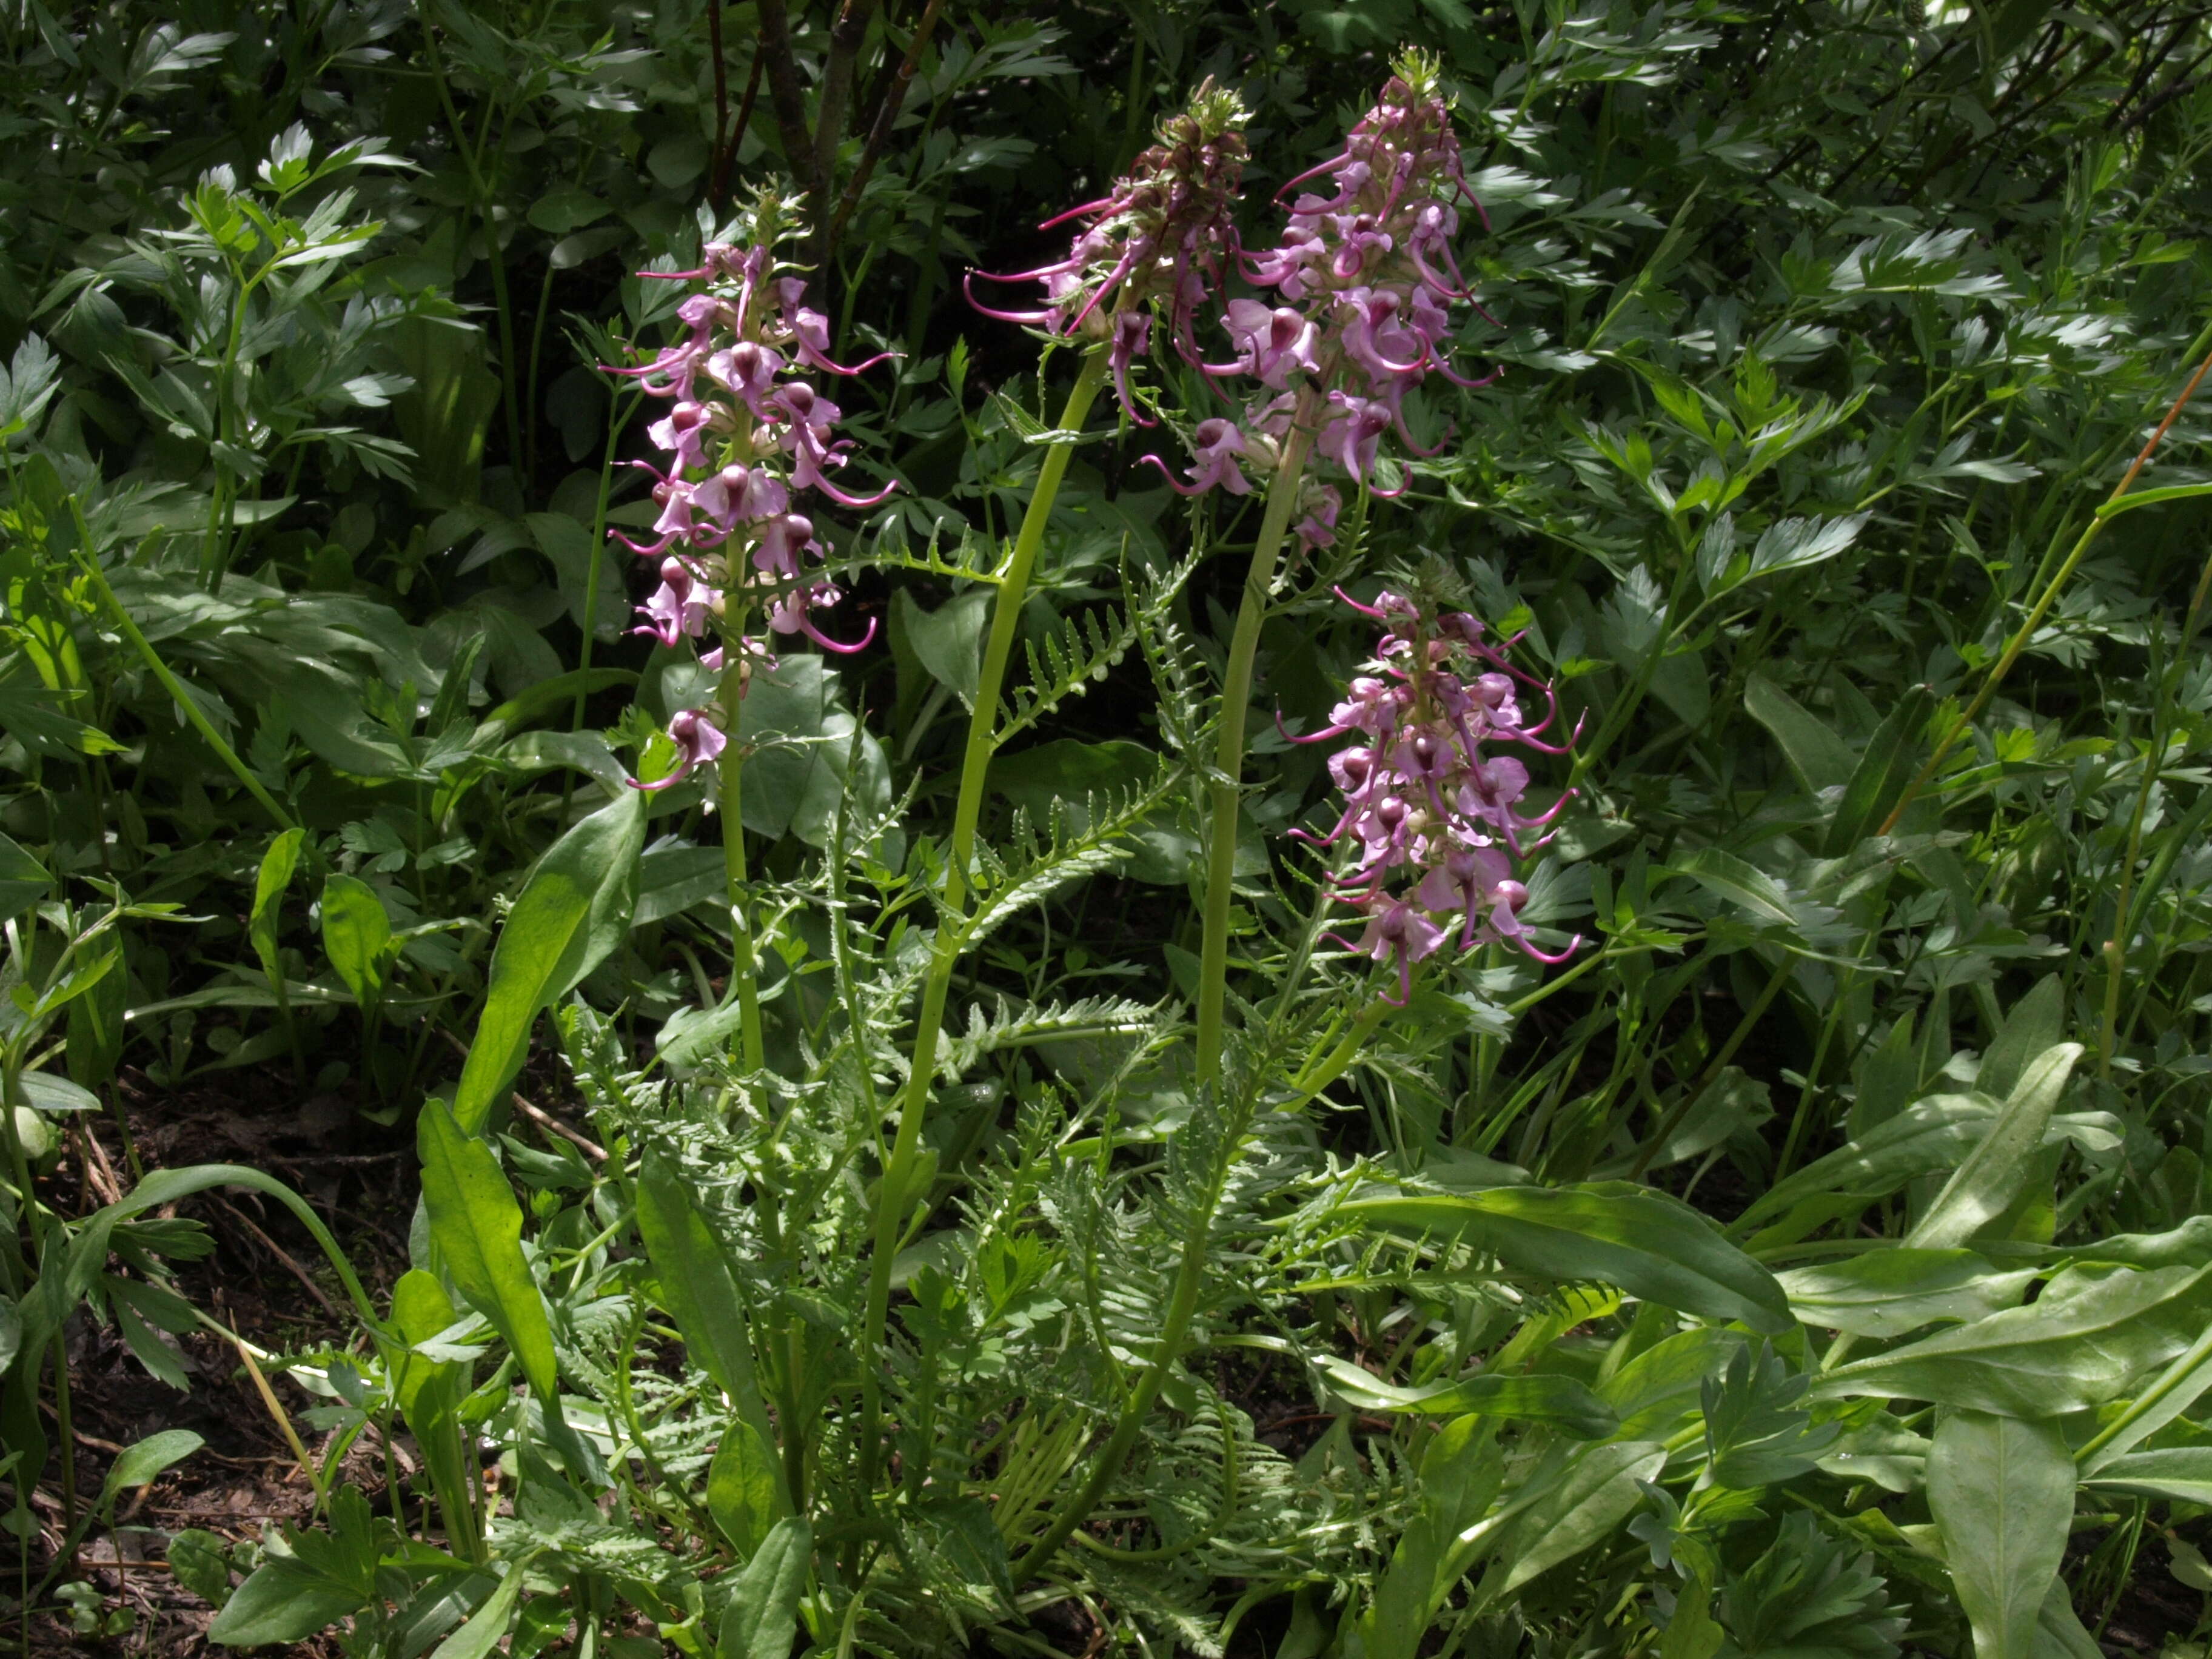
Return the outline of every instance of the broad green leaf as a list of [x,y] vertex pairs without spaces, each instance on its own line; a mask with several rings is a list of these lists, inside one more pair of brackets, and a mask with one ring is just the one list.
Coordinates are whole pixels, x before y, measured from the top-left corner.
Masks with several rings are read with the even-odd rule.
[[1492,1595],[1510,1592],[1540,1574],[1613,1534],[1644,1499],[1642,1484],[1656,1479],[1668,1457],[1665,1447],[1644,1442],[1615,1442],[1593,1445],[1573,1458],[1558,1480],[1498,1534],[1492,1549],[1496,1565],[1483,1582],[1482,1591]]
[[1982,1059],[1975,1080],[1976,1091],[2002,1101],[2013,1093],[2031,1062],[2058,1044],[2063,1036],[2063,978],[2051,973],[2014,1006]]
[[2075,1467],[2064,1435],[2055,1423],[1960,1409],[1944,1416],[1936,1427],[1927,1468],[1929,1501],[1959,1599],[1972,1625],[1976,1659],[2031,1659],[2040,1609],[2057,1577],[2065,1550],[2074,1504]]
[[52,878],[42,865],[12,838],[0,833],[0,921],[12,920],[44,896],[52,886]]
[[1626,1182],[1593,1182],[1569,1188],[1513,1187],[1445,1195],[1412,1195],[1353,1200],[1345,1212],[1376,1224],[1417,1232],[1453,1236],[1515,1269],[1558,1281],[1608,1284],[1640,1298],[1716,1321],[1741,1320],[1762,1334],[1778,1334],[1795,1327],[1786,1297],[1770,1273],[1732,1244],[1705,1218],[1668,1195]]
[[981,586],[954,597],[934,611],[923,611],[905,588],[899,591],[892,603],[903,637],[923,668],[935,679],[957,695],[963,707],[971,708],[977,691],[983,635],[991,613],[993,590]]
[[2097,1490],[2119,1492],[2190,1504],[2212,1505],[2212,1446],[2190,1446],[2130,1452],[2102,1462],[2083,1478],[2083,1484]]
[[793,1516],[778,1522],[744,1569],[720,1627],[716,1659],[788,1659],[796,1630],[799,1602],[805,1589],[811,1561],[811,1533],[805,1519]]
[[11,993],[10,1000],[30,1019],[44,1019],[73,1003],[99,985],[121,961],[120,952],[110,948],[83,965],[71,970],[42,993],[34,996],[27,984],[18,984]]
[[750,1425],[739,1417],[728,1423],[709,1467],[707,1492],[708,1508],[717,1526],[741,1559],[750,1559],[760,1547],[778,1516],[781,1476],[770,1449]]
[[431,1659],[486,1659],[506,1635],[535,1553],[511,1562],[497,1587],[462,1626],[446,1638],[434,1650]]
[[249,923],[249,938],[265,971],[273,981],[282,975],[278,946],[278,927],[282,900],[296,868],[305,835],[305,830],[296,828],[282,832],[273,840],[258,868]]
[[2035,1304],[1999,1312],[1883,1354],[1842,1366],[1815,1382],[1813,1398],[1868,1395],[1915,1399],[2028,1419],[2039,1419],[2094,1407],[2126,1395],[2135,1379],[2186,1351],[2212,1318],[2212,1269],[2168,1268],[2148,1271],[2071,1267],[2052,1280]]
[[555,235],[564,235],[596,222],[613,210],[609,204],[573,185],[558,185],[537,198],[528,210],[526,218],[533,227]]
[[1984,1136],[1960,1164],[1905,1239],[1909,1247],[1944,1250],[1964,1244],[2002,1214],[2021,1191],[2075,1065],[2082,1051],[2079,1044],[2062,1043],[2048,1048],[2028,1065]]
[[4,1376],[21,1348],[23,1334],[23,1321],[13,1300],[0,1298],[0,1376]]
[[1871,1199],[1898,1191],[1917,1177],[1956,1169],[1984,1136],[1995,1114],[1996,1103],[1975,1096],[1931,1095],[1768,1188],[1752,1201],[1738,1224],[1745,1227],[1779,1212],[1808,1198],[1831,1194]]
[[2209,1329],[2132,1400],[2118,1418],[2106,1425],[2096,1437],[2104,1443],[2078,1459],[2086,1471],[2094,1473],[2128,1453],[2190,1408],[2212,1385],[2212,1329]]
[[339,1619],[359,1612],[368,1597],[356,1585],[328,1577],[297,1558],[268,1556],[234,1592],[207,1632],[209,1640],[230,1646],[252,1647],[300,1642],[322,1631]]
[[1437,1611],[1487,1540],[1480,1529],[1473,1544],[1465,1541],[1468,1531],[1479,1528],[1498,1490],[1505,1463],[1492,1425],[1471,1414],[1443,1425],[1429,1441],[1419,1467],[1417,1508],[1399,1537],[1358,1626],[1364,1659],[1413,1659]]
[[[636,1188],[638,1224],[665,1303],[684,1334],[691,1357],[736,1402],[741,1416],[767,1449],[776,1445],[758,1383],[746,1301],[726,1253],[709,1227],[672,1160],[662,1148],[654,1146],[645,1153]],[[777,1497],[776,1517],[789,1514],[791,1506],[780,1466],[771,1462]]]
[[203,1529],[189,1528],[172,1535],[166,1552],[172,1577],[186,1589],[218,1609],[229,1600],[232,1588],[226,1540],[217,1534]]
[[392,932],[388,915],[374,889],[354,877],[335,872],[326,878],[321,896],[320,927],[325,951],[358,1004],[366,1010],[380,998]]
[[2105,1659],[2105,1650],[2082,1625],[2075,1610],[2063,1575],[2051,1588],[2039,1612],[2035,1659]]
[[520,1249],[523,1214],[488,1145],[463,1133],[441,1100],[427,1101],[417,1119],[423,1197],[433,1240],[460,1293],[489,1320],[507,1343],[533,1392],[552,1413],[558,1410],[556,1362],[544,1297]]
[[1724,1641],[1726,1633],[1710,1613],[1711,1588],[1701,1579],[1692,1579],[1677,1593],[1674,1609],[1658,1649],[1658,1659],[1711,1659]]
[[1863,1056],[1856,1068],[1856,1093],[1846,1119],[1847,1135],[1856,1141],[1905,1109],[1918,1091],[1920,1071],[1912,1013],[1908,1012],[1893,1024],[1881,1043]]
[[189,1430],[173,1429],[161,1431],[131,1444],[118,1455],[110,1468],[102,1486],[101,1501],[103,1507],[126,1490],[146,1486],[168,1468],[198,1451],[206,1443],[200,1435]]
[[1850,852],[1863,836],[1874,832],[1899,798],[1917,763],[1918,735],[1932,705],[1932,694],[1925,685],[1907,689],[1869,743],[1844,787],[1821,850],[1822,857],[1838,858]]
[[646,848],[640,860],[638,888],[633,924],[642,927],[697,904],[726,896],[728,879],[725,851],[722,848],[694,846],[671,837]]
[[[741,706],[738,739],[757,746],[744,760],[740,807],[745,828],[771,839],[792,833],[810,846],[825,847],[834,826],[854,744],[854,716],[844,705],[841,684],[819,655],[793,653],[783,656],[775,670],[755,672]],[[854,809],[860,819],[888,811],[891,798],[888,762],[875,738],[862,732]]]
[[1777,1275],[1800,1320],[1807,1325],[1876,1338],[1893,1338],[1938,1320],[1972,1321],[2016,1305],[2038,1269],[2001,1272],[1985,1258],[1968,1250],[1891,1246],[1837,1262],[1784,1272]]
[[1600,1438],[1620,1427],[1614,1411],[1578,1380],[1554,1374],[1475,1376],[1418,1389],[1402,1389],[1389,1383],[1349,1361],[1323,1355],[1313,1361],[1326,1380],[1328,1390],[1358,1410],[1383,1413],[1419,1413],[1440,1419],[1474,1415],[1550,1422],[1579,1438]]
[[25,1103],[44,1113],[91,1111],[100,1109],[100,1102],[91,1091],[68,1079],[45,1072],[25,1072],[17,1081]]
[[467,1388],[468,1368],[459,1360],[441,1360],[413,1350],[449,1329],[459,1317],[438,1277],[421,1269],[410,1269],[393,1286],[391,1322],[407,1350],[391,1360],[394,1393],[409,1431],[415,1436],[447,1524],[449,1540],[458,1547],[477,1526],[468,1486],[474,1478],[457,1413]]
[[1742,1334],[1714,1326],[1675,1333],[1627,1362],[1599,1385],[1599,1393],[1621,1419],[1620,1437],[1625,1439],[1652,1439],[1671,1433],[1686,1413],[1699,1409],[1704,1381],[1720,1372],[1743,1345]]
[[[70,1082],[88,1109],[98,1103],[88,1091],[113,1079],[124,1049],[126,1035],[128,974],[104,970],[85,990],[69,1003],[65,1061]],[[120,962],[120,945],[113,945],[107,953]]]
[[479,1134],[526,1057],[531,1035],[539,1013],[568,993],[619,945],[629,931],[645,823],[645,797],[634,790],[571,827],[529,872],[494,948],[485,1003],[457,1091],[453,1118],[467,1134]]

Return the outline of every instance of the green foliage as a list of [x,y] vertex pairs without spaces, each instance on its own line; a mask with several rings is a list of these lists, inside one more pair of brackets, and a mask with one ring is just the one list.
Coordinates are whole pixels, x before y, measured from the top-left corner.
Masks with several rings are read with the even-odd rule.
[[[156,1208],[241,1184],[283,1203],[343,1280],[362,1329],[280,1358],[330,1411],[318,1524],[243,1544],[179,1534],[168,1561],[233,1646],[339,1637],[359,1656],[674,1649],[696,1657],[1271,1647],[1288,1659],[1482,1651],[1697,1659],[2085,1655],[2144,1537],[2212,1508],[2208,1149],[2205,414],[2174,400],[2205,349],[2206,20],[2185,4],[1589,3],[1055,7],[341,4],[168,14],[118,1],[0,14],[9,143],[0,155],[0,1464],[17,1534],[67,1485],[73,1538],[19,1588],[108,1632],[106,1584],[67,1558],[123,1494],[196,1449],[159,1433],[79,1491],[58,1437],[70,1320],[109,1325],[149,1375],[188,1387],[164,1339],[201,1322],[176,1275],[210,1241]],[[1259,496],[1179,503],[1139,458],[1181,466],[1208,380],[1164,350],[1134,366],[1138,423],[1054,417],[1076,366],[964,308],[962,273],[1037,264],[1036,220],[1099,191],[1207,75],[1252,109],[1244,243],[1275,239],[1274,189],[1332,153],[1399,45],[1432,52],[1480,201],[1455,243],[1484,313],[1457,345],[1501,378],[1408,394],[1409,459],[1262,595],[1251,708],[1222,708]],[[599,372],[674,336],[680,270],[771,176],[809,191],[793,233],[841,361],[893,349],[896,366],[836,386],[854,467],[902,488],[814,528],[890,649],[753,665],[732,749],[743,793],[640,792],[699,675],[623,634],[639,585],[608,531],[647,539],[647,395]],[[1413,574],[1474,610],[1559,696],[1575,744],[1537,788],[1572,788],[1521,918],[1566,966],[1486,951],[1426,964],[1402,1012],[1334,945],[1323,862],[1284,832],[1332,823],[1322,756],[1274,736],[1321,727],[1374,632],[1338,602]],[[173,1091],[276,1065],[419,1150],[425,1225],[380,1306],[315,1209],[266,1174],[226,1166],[150,1172],[115,1204],[59,1186],[121,1071]],[[1206,980],[1206,836],[1225,712],[1252,738],[1225,837],[1230,959]],[[376,1504],[331,1474],[370,1428],[411,1436],[422,1473]],[[1195,1062],[1188,1007],[1226,989],[1222,1068]],[[591,1131],[543,1143],[508,1111],[517,1087]]]

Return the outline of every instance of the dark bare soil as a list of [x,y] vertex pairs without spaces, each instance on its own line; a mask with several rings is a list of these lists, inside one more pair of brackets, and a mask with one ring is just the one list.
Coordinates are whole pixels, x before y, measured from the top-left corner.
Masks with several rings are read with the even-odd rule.
[[[32,1633],[37,1650],[167,1656],[201,1655],[212,1610],[170,1579],[164,1558],[171,1535],[199,1528],[234,1541],[258,1538],[270,1523],[304,1523],[314,1510],[312,1486],[234,1346],[211,1331],[183,1335],[176,1351],[192,1386],[185,1395],[148,1375],[115,1334],[81,1310],[67,1328],[76,1491],[95,1492],[114,1455],[161,1429],[186,1428],[205,1437],[205,1448],[120,1506],[113,1534],[94,1529],[79,1552],[74,1578],[100,1591],[109,1614],[127,1608],[130,1628],[111,1635],[79,1632],[55,1617],[41,1620]],[[162,1091],[126,1071],[115,1096],[141,1169],[236,1162],[273,1174],[307,1198],[336,1234],[369,1291],[381,1300],[405,1264],[405,1231],[414,1204],[414,1167],[404,1133],[370,1124],[344,1096],[307,1094],[282,1072],[242,1073],[180,1091]],[[351,1341],[355,1334],[343,1291],[318,1248],[289,1212],[256,1194],[230,1190],[189,1199],[176,1212],[203,1222],[216,1242],[210,1256],[178,1267],[176,1288],[197,1307],[260,1351],[281,1352]],[[121,1124],[112,1115],[79,1125],[48,1182],[52,1201],[79,1212],[113,1198],[131,1180]],[[64,1534],[58,1427],[49,1412],[48,1431],[58,1444],[34,1505],[44,1527],[30,1547],[34,1583]],[[276,1403],[319,1463],[328,1443],[304,1420],[311,1396],[281,1373],[265,1379]],[[367,1436],[349,1454],[338,1474],[380,1500],[385,1489],[380,1451]],[[337,1650],[319,1641],[291,1650],[306,1656]]]

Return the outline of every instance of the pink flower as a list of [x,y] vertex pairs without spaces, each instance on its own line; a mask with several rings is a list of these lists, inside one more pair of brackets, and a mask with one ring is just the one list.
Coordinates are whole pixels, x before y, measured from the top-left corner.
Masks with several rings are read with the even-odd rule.
[[1185,495],[1200,495],[1218,486],[1237,496],[1250,493],[1250,486],[1237,466],[1235,457],[1248,453],[1244,435],[1234,422],[1217,416],[1202,421],[1196,428],[1190,483],[1179,483],[1156,455],[1143,458],[1158,467],[1172,489]]
[[854,375],[895,356],[885,351],[849,368],[836,363],[828,355],[830,343],[827,318],[803,304],[805,284],[800,277],[787,276],[778,280],[777,287],[786,325],[795,340],[799,362],[811,369],[842,375]]
[[1399,975],[1400,994],[1397,999],[1384,999],[1402,1006],[1410,999],[1411,966],[1432,954],[1443,942],[1443,932],[1410,902],[1391,899],[1375,909],[1357,945],[1350,947],[1379,963],[1395,962]]
[[703,445],[711,430],[712,411],[704,404],[686,400],[677,402],[665,416],[647,425],[647,436],[659,447],[674,453],[677,468],[703,468],[708,465]]
[[632,787],[654,793],[674,786],[699,766],[714,761],[725,750],[728,741],[722,731],[697,709],[685,709],[677,714],[670,721],[668,731],[677,751],[677,765],[667,775],[651,783],[641,782],[635,778],[627,781]]
[[1334,545],[1334,531],[1341,508],[1341,495],[1333,485],[1310,486],[1305,497],[1306,512],[1293,529],[1303,551]]
[[633,633],[653,635],[664,647],[673,647],[680,637],[702,638],[710,615],[722,597],[718,591],[700,582],[683,560],[672,556],[662,562],[660,585],[638,612],[648,618],[648,625],[634,629]]
[[1325,420],[1316,447],[1319,453],[1337,463],[1357,481],[1364,483],[1376,459],[1381,436],[1394,424],[1391,410],[1380,403],[1334,390],[1328,395],[1331,412]]
[[781,354],[754,341],[742,340],[713,355],[706,362],[709,376],[742,401],[757,418],[765,415],[763,405],[773,387],[775,377],[786,366]]
[[874,638],[877,625],[872,617],[860,641],[843,643],[823,635],[811,620],[811,609],[834,604],[843,595],[832,583],[817,582],[778,596],[769,604],[768,618],[771,631],[785,634],[803,634],[823,648],[843,655],[863,650]]
[[1415,890],[1415,900],[1424,909],[1433,912],[1460,912],[1465,919],[1460,949],[1474,945],[1486,908],[1508,886],[1519,891],[1525,903],[1526,889],[1510,879],[1510,866],[1505,856],[1492,847],[1454,848],[1426,873]]
[[786,513],[771,517],[762,523],[760,542],[753,556],[754,564],[763,574],[780,580],[796,580],[800,572],[799,554],[808,550],[820,551],[812,539],[814,526],[810,520],[799,514]]
[[[864,499],[839,490],[830,480],[851,447],[835,433],[842,411],[791,370],[857,374],[830,358],[828,319],[805,304],[803,281],[779,271],[773,251],[801,210],[796,199],[764,192],[747,212],[750,240],[707,243],[696,270],[641,274],[701,284],[677,307],[684,336],[642,366],[611,371],[635,378],[647,392],[672,401],[647,433],[669,456],[665,475],[655,470],[653,540],[641,544],[614,532],[629,548],[661,562],[660,582],[641,610],[644,632],[671,647],[685,639],[706,641],[720,618],[743,616],[758,599],[774,632],[803,634],[831,649],[856,649],[822,637],[809,614],[840,598],[833,583],[805,579],[805,562],[823,556],[811,518],[792,510],[793,491],[812,489],[846,507],[873,507],[890,491]],[[671,723],[681,761],[674,777],[715,757],[726,740],[702,710],[687,710]],[[700,658],[711,672],[727,661],[770,660],[763,647],[732,619]]]
[[1256,376],[1263,386],[1279,391],[1285,389],[1294,369],[1317,375],[1322,370],[1314,353],[1319,331],[1304,314],[1288,306],[1271,309],[1258,301],[1242,299],[1231,301],[1226,309],[1225,325],[1239,353],[1237,362],[1228,365],[1206,365],[1210,373],[1243,373]]

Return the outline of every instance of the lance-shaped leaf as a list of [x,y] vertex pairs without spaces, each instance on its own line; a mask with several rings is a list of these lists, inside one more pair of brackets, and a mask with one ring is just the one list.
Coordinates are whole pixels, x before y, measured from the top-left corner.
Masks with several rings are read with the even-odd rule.
[[787,1659],[796,1632],[798,1605],[805,1588],[811,1553],[811,1533],[805,1519],[794,1516],[778,1522],[741,1574],[718,1632],[717,1659]]
[[2131,1452],[2103,1462],[2084,1478],[2083,1484],[2091,1488],[2212,1506],[2212,1446],[2188,1446]]
[[629,926],[645,823],[645,798],[635,791],[624,795],[574,825],[546,853],[526,879],[493,952],[485,1006],[457,1089],[453,1118],[467,1134],[481,1133],[490,1114],[526,1059],[531,1032],[540,1012],[565,995],[619,945]]
[[2047,1048],[2026,1067],[1985,1135],[1958,1167],[1906,1238],[1908,1246],[1944,1250],[1962,1245],[2002,1214],[2021,1191],[2081,1048],[2078,1044],[2061,1043]]
[[523,1213],[489,1146],[464,1133],[443,1102],[434,1099],[425,1103],[417,1121],[423,1198],[434,1242],[460,1293],[489,1320],[507,1343],[531,1389],[551,1414],[558,1414],[557,1370],[550,1328],[543,1297],[520,1247]]
[[1894,1338],[1939,1320],[1974,1321],[2016,1304],[2039,1269],[2001,1271],[1984,1257],[1965,1249],[1929,1249],[1893,1245],[1838,1262],[1784,1272],[1778,1276],[1800,1320],[1806,1324],[1875,1338]]
[[1518,1271],[1558,1281],[1610,1284],[1638,1297],[1716,1321],[1741,1321],[1759,1332],[1777,1335],[1794,1327],[1787,1297],[1771,1274],[1733,1244],[1698,1213],[1666,1194],[1626,1182],[1593,1182],[1569,1188],[1505,1187],[1465,1194],[1407,1195],[1355,1200],[1345,1211],[1377,1224],[1460,1240]]
[[2127,1394],[2134,1380],[2187,1350],[2212,1317],[2212,1269],[2176,1268],[2152,1270],[2069,1268],[2051,1282],[2039,1301],[2029,1306],[2005,1310],[1878,1356],[1839,1367],[1814,1384],[1814,1398],[1864,1395],[1910,1398],[2029,1419],[2055,1416],[2104,1404]]
[[2063,1434],[2054,1423],[1962,1410],[1947,1415],[1936,1429],[1927,1466],[1928,1495],[1956,1593],[1971,1622],[1976,1659],[2029,1659],[2035,1649],[2039,1612],[2062,1565],[2074,1504],[2075,1467]]
[[1467,1414],[1553,1423],[1568,1433],[1582,1438],[1601,1438],[1620,1426],[1615,1412],[1579,1381],[1555,1374],[1479,1376],[1417,1389],[1405,1389],[1389,1383],[1347,1360],[1323,1355],[1314,1361],[1325,1377],[1328,1390],[1357,1410],[1389,1413],[1417,1412],[1437,1418],[1457,1418]]
[[1808,1198],[1832,1194],[1870,1199],[1893,1193],[1920,1176],[1955,1169],[1987,1132],[1996,1104],[1978,1096],[1946,1094],[1926,1097],[1767,1189],[1750,1204],[1738,1224],[1747,1225],[1772,1216]]
[[[746,1304],[735,1271],[668,1154],[656,1146],[646,1152],[635,1194],[640,1229],[659,1285],[661,1298],[684,1334],[692,1358],[736,1402],[740,1418],[766,1448],[775,1444],[759,1387]],[[776,1468],[777,1516],[791,1513],[780,1467]]]

